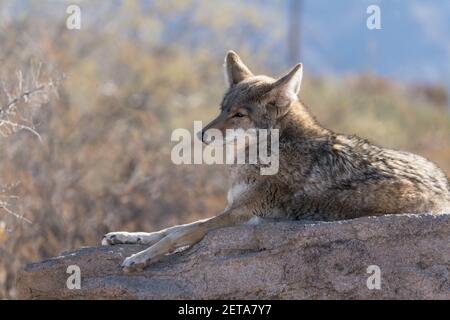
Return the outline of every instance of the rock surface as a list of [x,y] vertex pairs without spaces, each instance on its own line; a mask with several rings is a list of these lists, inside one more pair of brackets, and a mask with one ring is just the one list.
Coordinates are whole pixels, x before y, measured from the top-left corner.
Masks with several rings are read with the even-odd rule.
[[[249,225],[222,229],[211,232],[199,243],[188,250],[170,255],[140,273],[124,274],[119,266],[125,257],[146,247],[135,245],[123,245],[108,247],[84,248],[44,261],[27,265],[18,276],[18,289],[22,298],[43,299],[450,299],[450,214],[436,216],[424,214],[372,217],[336,222],[323,222],[312,224],[297,222],[270,223],[254,226]],[[66,282],[70,274],[66,273],[69,265],[78,265],[81,271],[81,289],[67,289]],[[368,290],[367,279],[372,275],[366,271],[369,265],[379,266],[381,273],[381,289]]]

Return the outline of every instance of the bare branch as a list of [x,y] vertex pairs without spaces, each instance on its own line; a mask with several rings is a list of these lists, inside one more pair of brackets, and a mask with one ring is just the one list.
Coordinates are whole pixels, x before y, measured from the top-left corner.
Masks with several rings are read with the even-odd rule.
[[42,139],[38,132],[33,129],[33,128],[20,124],[16,123],[6,120],[1,120],[0,118],[0,127],[5,124],[8,125],[13,128],[16,128],[28,131],[37,136],[40,141],[41,143],[42,141]]
[[26,102],[28,101],[29,97],[33,94],[37,92],[43,91],[45,89],[45,85],[41,85],[40,87],[27,91],[24,92],[17,97],[12,99],[5,107],[0,108],[0,116],[3,114],[8,113],[9,110],[22,100]]
[[0,202],[0,209],[2,209],[7,213],[13,216],[18,219],[26,222],[27,223],[32,224],[32,221],[26,218],[22,215],[20,215],[16,213],[10,209],[8,208],[7,203],[3,202]]

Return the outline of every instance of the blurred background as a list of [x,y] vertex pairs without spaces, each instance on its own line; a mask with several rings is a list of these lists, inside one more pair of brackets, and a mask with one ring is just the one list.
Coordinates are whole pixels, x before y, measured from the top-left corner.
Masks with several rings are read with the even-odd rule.
[[[263,0],[149,0],[145,1],[121,0],[70,1],[58,0],[0,0],[0,298],[16,298],[15,279],[18,269],[28,262],[43,259],[77,247],[98,245],[103,233],[120,230],[149,231],[217,214],[224,208],[227,183],[224,166],[175,166],[170,160],[170,134],[176,128],[191,128],[194,120],[209,121],[216,113],[225,88],[222,66],[224,55],[229,48],[237,51],[254,72],[278,76],[300,61],[304,63],[305,73],[301,97],[323,125],[341,133],[358,134],[384,146],[416,152],[432,160],[450,174],[450,112],[449,99],[450,77],[450,2],[445,0],[428,1],[410,0],[387,1]],[[81,30],[69,30],[66,26],[67,8],[72,3],[81,7]],[[381,30],[369,30],[366,25],[367,7],[376,3],[381,9]]]

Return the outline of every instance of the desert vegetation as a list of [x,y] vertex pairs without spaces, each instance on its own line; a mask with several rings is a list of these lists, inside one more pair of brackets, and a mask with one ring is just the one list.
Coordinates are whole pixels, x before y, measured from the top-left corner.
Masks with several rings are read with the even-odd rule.
[[[224,166],[175,166],[170,160],[170,134],[176,128],[191,128],[194,120],[208,121],[216,114],[225,86],[222,71],[222,58],[228,49],[235,49],[255,71],[271,74],[280,74],[289,68],[281,56],[274,60],[272,54],[284,54],[285,50],[275,50],[284,36],[285,25],[276,13],[266,14],[264,4],[245,3],[237,11],[235,1],[190,1],[151,1],[146,6],[134,1],[117,2],[113,7],[106,1],[83,1],[83,27],[79,30],[67,30],[65,23],[67,2],[29,1],[0,1],[0,298],[14,298],[16,294],[14,284],[16,272],[27,262],[42,259],[76,247],[98,245],[103,233],[116,230],[147,231],[212,215],[224,208],[227,185]],[[336,131],[358,134],[384,146],[408,150],[429,157],[450,174],[450,117],[446,92],[443,88],[421,84],[405,85],[369,73],[342,77],[319,77],[309,73],[307,65],[301,98],[324,125]]]

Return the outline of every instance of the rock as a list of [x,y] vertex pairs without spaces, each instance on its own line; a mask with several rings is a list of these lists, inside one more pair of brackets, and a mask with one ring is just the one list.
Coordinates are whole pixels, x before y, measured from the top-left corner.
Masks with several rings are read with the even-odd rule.
[[[122,245],[107,247],[84,248],[44,261],[27,265],[18,275],[18,289],[22,298],[43,299],[450,299],[450,214],[438,215],[423,214],[419,215],[396,215],[376,217],[367,217],[344,221],[307,224],[300,222],[288,222],[270,223],[254,226],[248,225],[212,231],[198,244],[187,250],[169,255],[140,273],[124,274],[119,265],[125,257],[146,247],[135,245]],[[78,265],[81,271],[81,289],[67,289],[66,282],[68,277],[67,268],[71,265]],[[367,269],[372,265],[380,267],[381,289],[368,289],[367,278],[377,276]]]

